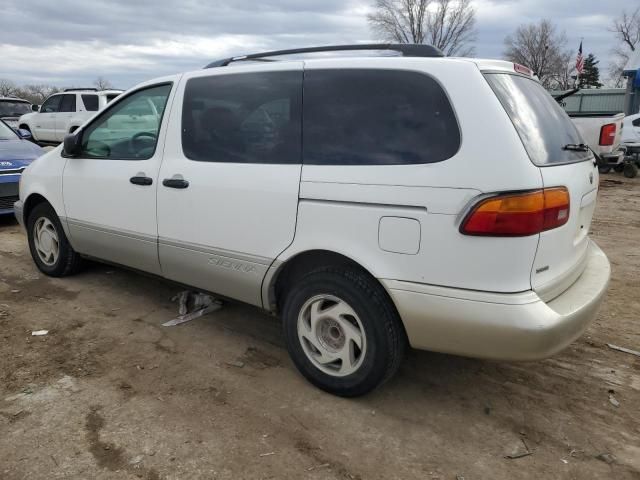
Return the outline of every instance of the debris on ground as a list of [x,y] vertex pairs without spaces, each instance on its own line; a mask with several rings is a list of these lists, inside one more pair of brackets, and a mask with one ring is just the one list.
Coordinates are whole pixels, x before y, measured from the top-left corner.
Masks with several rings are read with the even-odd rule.
[[265,453],[258,455],[261,457],[265,457],[275,455],[275,452],[267,452],[269,453]]
[[178,310],[179,316],[162,324],[164,326],[175,326],[195,319],[212,312],[218,310],[222,307],[222,302],[209,295],[190,291],[183,291],[170,300],[178,302]]
[[620,405],[619,401],[612,395],[614,394],[609,394],[609,401],[614,407],[618,408]]
[[640,351],[638,351],[619,346],[612,344],[607,343],[607,346],[612,349],[615,350],[625,353],[626,353],[640,357]]
[[516,444],[510,454],[505,455],[505,458],[510,459],[517,459],[534,454],[529,449],[526,443],[522,440]]
[[314,466],[307,468],[307,471],[311,471],[324,468],[328,468],[330,465],[329,463],[326,463],[322,464]]
[[598,455],[597,454],[596,459],[597,459],[604,462],[608,464],[610,464],[614,463],[616,459],[615,456],[609,453],[602,453]]
[[227,364],[227,365],[239,368],[243,368],[245,364],[241,361],[229,361],[224,363]]
[[33,336],[44,336],[48,334],[50,332],[47,330],[39,330],[35,331],[32,331],[31,334]]

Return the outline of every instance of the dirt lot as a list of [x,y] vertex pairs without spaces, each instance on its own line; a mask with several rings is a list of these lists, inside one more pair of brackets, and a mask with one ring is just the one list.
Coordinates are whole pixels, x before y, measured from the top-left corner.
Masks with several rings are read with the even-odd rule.
[[[396,379],[369,396],[354,400],[332,397],[309,386],[294,369],[283,346],[278,320],[248,306],[228,304],[223,310],[182,326],[166,328],[160,324],[176,315],[176,306],[169,300],[179,289],[159,281],[105,265],[94,265],[76,277],[60,280],[46,278],[37,272],[27,252],[25,237],[12,219],[0,220],[0,478],[4,480],[81,478],[214,479],[306,478],[313,479],[436,479],[591,478],[640,479],[640,358],[608,349],[607,342],[640,350],[640,178],[629,180],[615,174],[604,175],[593,234],[613,263],[613,278],[605,306],[585,336],[559,356],[542,362],[522,364],[498,363],[424,352],[411,352]],[[49,329],[47,337],[31,337],[31,330]],[[514,459],[505,458],[513,453],[529,455]]]

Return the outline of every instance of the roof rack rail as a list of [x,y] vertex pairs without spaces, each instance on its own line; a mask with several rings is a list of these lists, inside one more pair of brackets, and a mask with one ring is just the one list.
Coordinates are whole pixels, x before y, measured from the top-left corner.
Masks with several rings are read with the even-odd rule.
[[352,45],[341,45],[301,48],[295,49],[271,51],[246,55],[231,57],[212,62],[203,68],[211,68],[227,66],[232,63],[238,61],[271,61],[267,57],[309,53],[345,51],[360,51],[364,50],[371,51],[387,50],[399,52],[406,57],[441,57],[445,56],[441,50],[431,45],[419,44],[356,44]]
[[98,89],[94,87],[83,88],[79,88],[73,87],[75,88],[66,88],[63,90],[64,92],[81,91],[98,91]]

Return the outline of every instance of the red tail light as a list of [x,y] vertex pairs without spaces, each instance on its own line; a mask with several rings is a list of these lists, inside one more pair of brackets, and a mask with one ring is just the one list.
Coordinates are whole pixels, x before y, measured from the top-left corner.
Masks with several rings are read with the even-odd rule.
[[601,127],[599,145],[604,146],[609,146],[613,145],[616,133],[616,124],[612,123],[605,125]]
[[535,234],[558,227],[565,224],[569,217],[570,199],[568,191],[564,186],[520,193],[502,194],[482,200],[474,206],[461,225],[460,232],[467,235],[492,236],[526,236]]

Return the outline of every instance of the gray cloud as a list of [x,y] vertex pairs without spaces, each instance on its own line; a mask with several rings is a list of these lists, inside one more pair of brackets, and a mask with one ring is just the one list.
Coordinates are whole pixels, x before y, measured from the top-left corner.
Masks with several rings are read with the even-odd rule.
[[[123,87],[160,75],[199,68],[216,58],[264,49],[370,41],[372,36],[366,24],[366,13],[371,2],[364,0],[264,0],[260,2],[236,0],[56,0],[31,0],[27,2],[8,0],[9,4],[0,6],[0,76],[21,83],[44,82],[65,85],[86,85],[100,75]],[[597,54],[606,70],[607,57],[614,44],[613,35],[607,30],[612,18],[631,5],[626,0],[476,0],[478,38],[476,49],[478,56],[498,58],[502,55],[504,37],[520,24],[545,17],[554,20],[567,34],[570,49],[576,49],[583,36],[585,51]]]

